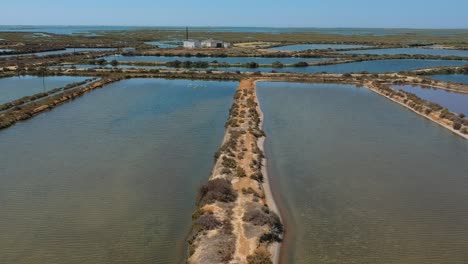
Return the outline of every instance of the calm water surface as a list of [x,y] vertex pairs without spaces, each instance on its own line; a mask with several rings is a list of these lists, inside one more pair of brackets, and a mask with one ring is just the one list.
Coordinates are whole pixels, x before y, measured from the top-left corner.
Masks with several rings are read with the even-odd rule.
[[222,68],[216,68],[219,70],[230,71],[271,72],[271,71],[284,72],[311,73],[318,73],[322,72],[335,73],[345,73],[366,71],[372,73],[396,72],[403,71],[426,68],[442,66],[462,66],[468,64],[468,61],[446,60],[388,60],[368,61],[320,66],[298,67],[272,68],[262,67],[253,69],[236,67]]
[[145,44],[151,45],[158,46],[158,48],[165,49],[177,48],[181,46],[174,44],[166,42],[156,41],[152,41],[154,42],[145,42]]
[[462,113],[468,116],[468,94],[456,93],[438,89],[423,88],[419,86],[402,85],[404,86],[393,86],[394,89],[403,90],[414,94],[421,98],[429,101],[434,102],[448,109],[453,112],[458,113]]
[[373,263],[400,264],[404,263],[419,264],[437,263],[452,264],[464,264],[468,258],[468,147],[467,141],[398,105],[365,89],[351,86],[275,83],[259,83],[258,88],[259,98],[264,113],[267,138],[267,153],[274,186],[289,214],[289,231],[286,244],[286,263],[339,263],[354,264]]
[[349,54],[362,54],[385,55],[395,55],[399,54],[420,55],[446,56],[451,56],[468,57],[468,50],[457,50],[439,49],[417,48],[394,48],[390,49],[382,49],[366,50],[344,51],[340,53]]
[[81,69],[89,69],[104,68],[109,69],[107,68],[127,69],[133,69],[131,68],[138,69],[166,69],[169,67],[163,66],[147,66],[127,65],[122,65],[112,66],[111,64],[101,65],[81,64],[75,64],[73,65],[66,65],[50,66],[49,68],[55,69],[58,68],[71,68],[73,67]]
[[44,78],[35,76],[19,76],[21,77],[16,77],[0,78],[0,104],[8,102],[27,96],[32,95],[57,88],[62,87],[75,82],[80,82],[89,79],[85,77],[65,76],[49,76]]
[[0,148],[2,152],[0,163],[0,263],[46,263],[51,264],[80,263],[183,263],[185,248],[185,237],[189,231],[196,189],[209,177],[213,162],[213,154],[220,144],[224,133],[224,125],[237,83],[229,82],[173,81],[153,79],[135,79],[113,84],[98,90],[49,112],[0,132]]
[[76,49],[70,48],[68,48],[64,50],[51,51],[32,53],[23,54],[15,55],[4,55],[0,56],[0,57],[4,57],[25,56],[33,55],[38,56],[44,56],[55,55],[71,53],[78,52],[76,53],[81,52],[106,51],[114,51],[117,49],[111,48],[74,48]]
[[166,62],[179,60],[180,61],[214,62],[215,61],[222,63],[239,64],[237,63],[243,64],[251,62],[256,62],[260,64],[271,64],[274,62],[278,61],[284,64],[292,64],[303,61],[310,62],[315,62],[329,60],[326,58],[276,58],[254,57],[176,57],[154,56],[108,56],[103,58],[109,61],[115,60],[120,61],[129,61],[158,62]]
[[435,75],[429,76],[427,77],[442,81],[449,82],[453,82],[457,83],[468,84],[468,75],[458,74],[452,74],[448,75]]
[[290,45],[271,48],[271,50],[284,51],[295,51],[314,50],[335,49],[346,49],[361,48],[368,47],[370,46],[358,45],[357,45],[335,44],[299,44],[295,45]]

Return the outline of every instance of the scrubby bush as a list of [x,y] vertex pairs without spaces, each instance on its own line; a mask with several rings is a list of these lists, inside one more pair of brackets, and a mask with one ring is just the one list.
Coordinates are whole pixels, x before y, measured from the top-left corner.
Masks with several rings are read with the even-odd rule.
[[260,238],[260,243],[266,243],[281,242],[282,240],[278,234],[271,232],[263,234]]
[[283,68],[284,67],[283,63],[279,62],[280,61],[276,61],[272,63],[272,67],[275,68]]
[[266,233],[261,239],[261,242],[271,242],[276,241],[281,242],[281,236],[283,232],[283,226],[279,217],[277,214],[271,211],[266,206],[260,209],[258,208],[249,209],[243,216],[243,221],[251,223],[257,226],[261,226],[268,225],[270,228],[270,232]]
[[273,263],[271,260],[269,255],[265,252],[257,252],[253,255],[251,255],[247,257],[247,260],[248,264],[271,264]]
[[250,62],[246,64],[246,67],[249,68],[258,68],[259,66],[259,64],[255,62]]
[[263,183],[264,179],[264,178],[263,174],[259,171],[260,172],[255,173],[250,176],[250,178],[257,181],[261,183]]
[[298,62],[292,65],[295,67],[307,67],[310,65],[306,62]]
[[199,218],[195,220],[194,224],[197,225],[198,225],[204,229],[202,230],[212,230],[217,228],[221,226],[223,224],[212,214],[204,214],[199,217]]
[[192,62],[190,61],[185,61],[182,63],[182,67],[185,68],[191,68],[192,66]]
[[231,182],[225,179],[215,179],[210,181],[204,185],[199,189],[198,196],[198,206],[202,206],[206,204],[211,204],[217,201],[224,202],[234,202],[237,198],[237,194],[233,188]]
[[348,78],[352,77],[352,75],[348,73],[346,73],[342,75],[344,78]]
[[237,164],[235,160],[227,157],[223,157],[222,165],[225,167],[234,169],[235,168],[237,167]]
[[182,62],[178,60],[174,60],[176,61],[172,61],[166,62],[166,66],[169,67],[173,67],[177,68],[181,67]]
[[221,174],[230,174],[231,172],[231,170],[227,168],[223,168],[221,171]]
[[453,125],[453,129],[458,130],[460,130],[462,126],[460,123],[456,122],[454,122]]
[[223,241],[222,243],[218,245],[217,252],[220,258],[222,263],[229,263],[232,259],[235,252],[235,243],[232,243],[228,241]]
[[245,175],[245,170],[242,168],[238,166],[237,167],[236,171],[237,177],[242,178],[246,177],[247,175],[246,173]]
[[226,220],[222,222],[223,226],[222,230],[221,230],[223,234],[231,235],[233,231],[233,229],[234,229],[232,224],[231,221],[227,220]]

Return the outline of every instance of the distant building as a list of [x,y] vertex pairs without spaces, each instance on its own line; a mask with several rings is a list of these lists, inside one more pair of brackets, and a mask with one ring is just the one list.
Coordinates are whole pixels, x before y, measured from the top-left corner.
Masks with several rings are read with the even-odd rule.
[[201,42],[197,40],[188,40],[183,42],[183,47],[186,48],[201,48],[202,46]]
[[202,41],[202,47],[205,48],[223,48],[224,46],[224,42],[216,40],[210,39],[208,40],[206,40]]
[[231,44],[226,42],[215,40],[210,39],[201,41],[195,40],[187,40],[183,42],[184,49],[185,48],[230,48],[231,46]]

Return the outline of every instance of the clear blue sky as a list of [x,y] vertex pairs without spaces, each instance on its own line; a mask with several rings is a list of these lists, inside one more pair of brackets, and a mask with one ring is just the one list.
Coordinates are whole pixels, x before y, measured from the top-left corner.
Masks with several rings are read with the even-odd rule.
[[258,26],[299,27],[399,27],[422,28],[468,28],[468,0],[304,0],[235,0],[231,1],[219,0],[194,0],[188,1],[178,0],[72,0],[10,0],[0,2],[0,25],[136,25],[159,26]]

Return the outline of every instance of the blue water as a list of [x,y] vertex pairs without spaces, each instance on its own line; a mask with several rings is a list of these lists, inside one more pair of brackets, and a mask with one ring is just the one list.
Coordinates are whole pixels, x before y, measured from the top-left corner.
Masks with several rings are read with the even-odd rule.
[[[377,61],[369,61],[331,65],[321,66],[297,67],[274,68],[266,67],[255,68],[235,67],[228,67],[206,68],[211,70],[220,71],[261,72],[270,72],[274,71],[279,72],[308,73],[319,73],[323,72],[332,73],[356,73],[364,71],[375,73],[395,72],[442,66],[462,66],[468,63],[468,61],[422,60],[381,60]],[[156,69],[172,69],[165,66],[142,66],[122,65],[118,65],[117,68]],[[109,68],[113,66],[109,65],[102,66],[96,65],[74,65],[78,68],[83,68],[87,69],[92,68],[98,68],[100,67]],[[71,67],[71,65],[66,66],[53,66],[52,68],[60,67],[63,68]],[[202,71],[207,69],[198,69]],[[113,55],[109,60],[114,57]]]
[[53,110],[0,132],[0,148],[2,152],[0,163],[0,263],[17,264],[45,263],[49,264],[156,263],[166,264],[183,263],[186,250],[185,238],[189,231],[197,188],[208,179],[213,163],[213,154],[220,145],[224,134],[224,126],[237,84],[233,82],[210,82],[179,80],[174,81],[157,79],[132,79],[108,85]]
[[156,41],[152,41],[154,42],[145,42],[145,44],[157,46],[161,49],[168,49],[181,47],[179,45],[171,44],[171,43]]
[[273,71],[282,72],[311,73],[318,73],[322,72],[333,73],[345,73],[356,72],[354,73],[365,71],[373,73],[395,72],[442,66],[462,66],[468,64],[468,61],[435,60],[379,60],[377,61],[368,61],[321,66],[298,67],[280,68],[257,68],[253,69],[232,67],[228,68],[217,68],[217,70],[230,71],[259,72],[269,72]]
[[19,76],[21,77],[16,77],[0,78],[0,104],[6,103],[23,97],[28,96],[47,91],[57,88],[65,86],[71,83],[84,81],[89,78],[84,77],[66,76],[49,76],[44,78],[35,76]]
[[[271,33],[273,34],[295,32],[327,34],[350,35],[373,35],[380,36],[406,34],[411,34],[437,36],[451,36],[468,34],[468,29],[417,29],[365,28],[289,28],[267,27],[190,27],[190,31],[215,32],[231,32],[254,33]],[[46,26],[32,26],[4,25],[0,27],[0,32],[44,32],[54,34],[62,34],[93,33],[105,31],[128,31],[149,29],[154,30],[165,30],[185,32],[185,27],[167,27],[159,26],[147,27],[125,26]]]
[[68,65],[52,66],[48,67],[54,69],[59,68],[63,68],[65,69],[74,67],[80,69],[97,69],[101,68],[108,69],[112,68],[123,69],[149,69],[147,70],[156,69],[172,69],[174,68],[169,68],[165,66],[144,66],[124,65],[119,65],[115,66],[115,67],[109,64],[105,65],[99,65],[81,64],[77,64],[75,65]]
[[466,116],[468,116],[468,94],[465,94],[450,92],[443,90],[437,89],[423,88],[419,86],[413,86],[405,85],[403,86],[393,86],[394,89],[403,90],[415,94],[419,97],[425,100],[429,101],[434,102],[450,110],[451,111],[459,114],[462,113]]
[[468,84],[468,75],[458,74],[451,74],[449,75],[437,75],[427,76],[427,77],[438,80],[448,82],[460,83],[464,84]]
[[266,148],[269,165],[268,170],[280,203],[287,209],[286,259],[283,263],[358,264],[384,263],[389,264],[465,264],[468,256],[468,141],[367,89],[344,85],[277,83],[258,83],[258,93],[261,107],[265,115]]
[[166,62],[179,60],[180,61],[189,61],[196,62],[194,61],[205,62],[212,62],[216,61],[220,63],[241,64],[252,62],[256,62],[260,64],[271,64],[274,62],[278,61],[284,64],[292,64],[303,61],[310,62],[316,62],[330,60],[326,58],[294,58],[290,57],[282,58],[276,58],[254,57],[176,57],[154,56],[108,56],[103,58],[109,61],[116,60],[120,62],[127,61],[152,62]]
[[114,51],[117,49],[113,48],[68,48],[64,50],[50,51],[33,53],[29,53],[16,55],[6,55],[0,56],[0,58],[2,57],[6,57],[25,56],[33,55],[38,56],[43,56],[54,55],[71,53],[76,52],[83,52],[102,51],[100,52],[107,51]]
[[370,46],[358,45],[354,45],[334,44],[299,44],[295,45],[290,45],[272,48],[271,49],[271,50],[282,51],[295,51],[314,50],[335,49],[344,49],[363,48],[368,47]]
[[361,54],[384,55],[396,55],[400,54],[417,55],[422,55],[445,56],[451,56],[468,57],[468,50],[458,50],[438,49],[416,48],[395,48],[393,49],[383,49],[365,50],[345,51],[339,52],[346,54]]

